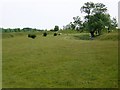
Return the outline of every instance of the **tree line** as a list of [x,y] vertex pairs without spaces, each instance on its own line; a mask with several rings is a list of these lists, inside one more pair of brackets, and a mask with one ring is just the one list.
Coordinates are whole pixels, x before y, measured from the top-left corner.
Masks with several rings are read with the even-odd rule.
[[[27,28],[19,29],[21,28],[16,28],[12,29],[10,28],[4,29],[6,28],[0,28],[0,31],[5,32],[29,32],[42,31],[47,31],[47,29],[45,30],[40,30],[40,29],[25,27]],[[54,29],[49,30],[52,31],[58,31],[59,30],[59,26],[57,25],[55,25]]]
[[38,29],[35,29],[27,27],[28,28],[19,29],[21,28],[16,28],[12,29],[10,28],[4,29],[6,28],[1,28],[2,32],[27,32],[34,31],[38,31]]

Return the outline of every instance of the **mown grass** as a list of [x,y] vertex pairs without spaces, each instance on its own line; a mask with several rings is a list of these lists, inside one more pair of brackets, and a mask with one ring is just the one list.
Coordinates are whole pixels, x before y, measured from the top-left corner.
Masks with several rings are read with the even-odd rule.
[[[55,37],[53,35],[49,35],[46,37],[42,37],[41,35],[37,35],[37,38],[35,39],[28,38],[27,35],[18,36],[11,38],[4,38],[2,42],[3,48],[2,50],[3,54],[2,58],[3,60],[3,72],[3,88],[13,88],[11,87],[18,88],[114,88],[118,87],[118,44],[117,40],[81,40],[75,39],[74,35],[77,36],[77,34],[69,34],[68,36],[67,34]],[[85,35],[83,34],[78,34],[79,35]]]

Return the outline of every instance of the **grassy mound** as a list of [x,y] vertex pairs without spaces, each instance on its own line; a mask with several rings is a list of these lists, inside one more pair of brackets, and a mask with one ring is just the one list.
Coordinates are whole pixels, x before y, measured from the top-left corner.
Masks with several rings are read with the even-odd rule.
[[[118,39],[118,32],[113,32],[109,33],[105,33],[99,36],[95,36],[94,39],[95,40],[106,40],[117,41]],[[90,40],[90,34],[88,33],[78,33],[80,34],[76,34],[70,35],[74,38],[72,39],[81,40]]]
[[115,33],[107,33],[100,36],[96,37],[96,40],[108,40],[117,41],[118,39],[118,33],[117,32]]
[[3,39],[6,38],[11,38],[17,36],[23,36],[28,34],[24,32],[11,32],[9,33],[2,33],[2,37]]
[[6,33],[2,33],[2,37],[3,39],[6,38],[10,38],[18,36],[27,36],[29,34],[42,35],[43,32],[42,31],[40,32],[12,32]]

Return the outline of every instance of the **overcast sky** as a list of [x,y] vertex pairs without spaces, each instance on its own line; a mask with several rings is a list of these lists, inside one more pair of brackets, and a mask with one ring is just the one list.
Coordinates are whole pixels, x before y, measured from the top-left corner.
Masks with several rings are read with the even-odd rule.
[[120,1],[120,0],[0,0],[0,27],[9,28],[21,28],[28,27],[42,29],[52,29],[56,25],[60,26],[62,29],[63,25],[65,25],[72,21],[74,16],[78,16],[83,17],[83,15],[80,11],[80,9],[84,4],[85,3],[91,1],[95,3],[101,3],[105,4],[108,9],[108,13],[113,17],[119,18],[118,17],[118,1]]

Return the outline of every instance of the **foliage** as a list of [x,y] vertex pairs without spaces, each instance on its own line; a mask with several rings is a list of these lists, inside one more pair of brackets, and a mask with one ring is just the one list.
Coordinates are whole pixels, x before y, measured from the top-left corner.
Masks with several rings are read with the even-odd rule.
[[81,11],[86,13],[87,15],[85,17],[85,23],[82,25],[86,27],[86,29],[88,29],[91,35],[91,37],[94,37],[94,33],[97,32],[99,36],[100,34],[101,36],[101,30],[105,28],[105,26],[110,26],[110,15],[108,14],[106,14],[107,8],[104,4],[100,3],[95,3],[95,4],[92,2],[88,2],[84,4],[85,5],[81,7]]
[[87,15],[86,14],[85,19],[89,20],[89,17],[92,13],[92,11],[95,6],[93,2],[85,2],[87,3],[83,3],[85,4],[80,8],[81,12],[85,12]]
[[47,32],[44,32],[43,35],[44,36],[46,37],[47,36]]
[[78,16],[74,17],[73,16],[74,21],[75,22],[73,22],[76,30],[80,30],[83,26],[81,18]]
[[99,36],[101,34],[101,30],[104,29],[105,26],[109,26],[110,25],[110,21],[109,23],[110,19],[109,15],[105,14],[95,14],[91,16],[90,17],[88,24],[88,27],[91,33],[92,30],[93,32],[97,31],[98,33]]
[[10,28],[6,28],[8,29],[2,28],[1,28],[3,33],[4,33],[8,32],[6,33],[11,32],[30,32],[41,31],[43,30],[38,30],[40,29],[26,27],[26,28],[21,29],[19,28],[12,28],[14,29]]
[[54,31],[58,31],[59,30],[59,26],[56,25],[54,28]]
[[69,26],[70,24],[70,29],[74,30],[75,28],[75,24],[73,22],[70,22]]
[[100,13],[98,14],[104,13],[105,14],[107,10],[107,7],[102,3],[96,3],[95,2],[94,7],[92,11],[93,14]]
[[34,34],[28,34],[28,37],[34,39],[36,38],[36,35]]
[[112,28],[116,28],[118,26],[117,19],[113,17],[111,21],[111,26]]
[[81,18],[79,16],[73,17],[73,20],[75,21],[71,22],[65,26],[63,26],[63,29],[66,30],[70,29],[73,30],[80,30],[83,26]]
[[57,36],[57,33],[54,33],[54,36]]

